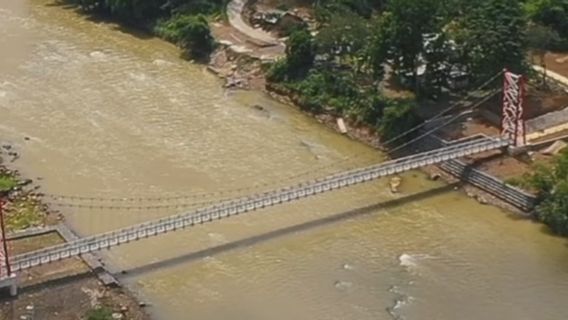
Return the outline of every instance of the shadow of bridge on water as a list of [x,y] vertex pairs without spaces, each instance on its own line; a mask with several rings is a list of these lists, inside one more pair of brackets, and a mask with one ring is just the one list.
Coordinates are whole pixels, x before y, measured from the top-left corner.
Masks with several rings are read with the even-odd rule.
[[452,191],[462,183],[454,183],[448,185],[408,195],[403,197],[358,208],[323,218],[279,229],[265,233],[194,252],[152,263],[126,270],[122,273],[115,273],[116,278],[130,278],[157,271],[160,269],[169,268],[235,250],[250,247],[263,242],[306,231],[330,225],[371,214],[380,209],[384,210],[401,206],[407,203],[417,201]]

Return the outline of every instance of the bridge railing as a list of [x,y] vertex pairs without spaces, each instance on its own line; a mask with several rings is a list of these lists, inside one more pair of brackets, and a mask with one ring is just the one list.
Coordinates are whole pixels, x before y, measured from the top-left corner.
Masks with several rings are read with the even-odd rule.
[[383,177],[473,154],[508,146],[509,142],[499,139],[486,138],[482,139],[473,139],[441,148],[363,168],[349,171],[329,176],[323,179],[297,185],[287,188],[227,201],[208,207],[189,212],[135,225],[122,229],[80,239],[76,241],[63,244],[16,256],[12,261],[13,270],[16,271],[91,252],[116,246],[133,241],[224,218],[292,201],[326,192],[373,180]]

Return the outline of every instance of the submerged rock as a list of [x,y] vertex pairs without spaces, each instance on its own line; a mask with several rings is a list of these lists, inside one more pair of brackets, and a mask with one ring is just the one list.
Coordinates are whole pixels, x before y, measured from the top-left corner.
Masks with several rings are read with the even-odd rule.
[[338,280],[334,282],[334,287],[338,289],[347,289],[351,287],[352,287],[352,283],[348,281],[344,281]]

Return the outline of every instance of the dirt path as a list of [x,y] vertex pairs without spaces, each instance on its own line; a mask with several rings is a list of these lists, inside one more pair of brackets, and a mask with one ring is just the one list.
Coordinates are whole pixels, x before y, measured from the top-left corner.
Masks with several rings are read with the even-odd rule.
[[[546,65],[547,69],[552,71],[564,77],[568,77],[568,52],[557,52],[555,53],[551,52],[547,52],[544,57],[544,61],[543,61]],[[533,61],[535,61],[535,64],[540,65],[540,57],[536,55],[533,56]]]
[[242,13],[246,4],[248,0],[232,0],[227,6],[227,15],[229,20],[229,24],[234,28],[251,39],[257,42],[256,44],[262,47],[265,46],[275,46],[280,44],[279,40],[271,34],[261,30],[253,28],[244,22]]
[[[568,77],[562,75],[551,70],[546,70],[546,73],[547,77],[551,78],[564,85],[568,87]],[[543,73],[544,71],[545,70],[541,67],[536,65],[534,65],[532,66],[534,70],[540,73]]]

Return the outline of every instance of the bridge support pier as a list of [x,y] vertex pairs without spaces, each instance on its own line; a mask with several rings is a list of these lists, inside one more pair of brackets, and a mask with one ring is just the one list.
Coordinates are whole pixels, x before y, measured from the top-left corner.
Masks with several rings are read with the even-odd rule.
[[18,293],[18,278],[16,274],[12,273],[10,276],[0,279],[0,289],[1,291],[5,291],[7,290],[12,297],[16,296]]

